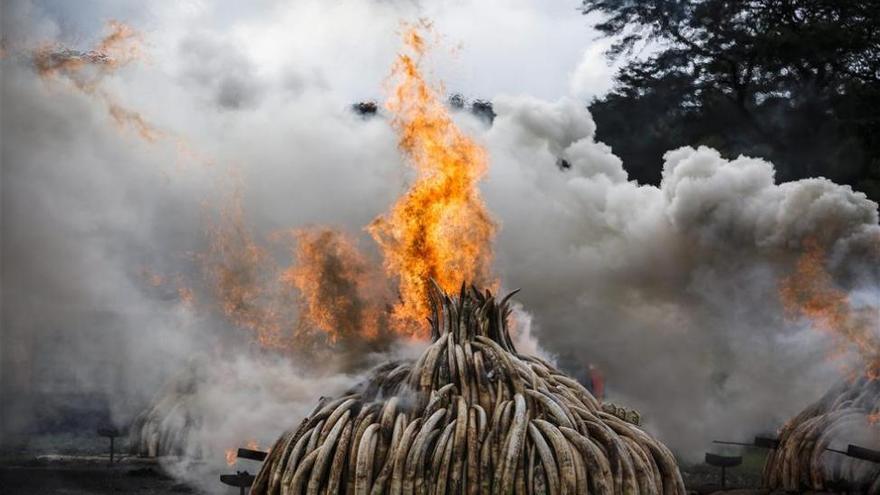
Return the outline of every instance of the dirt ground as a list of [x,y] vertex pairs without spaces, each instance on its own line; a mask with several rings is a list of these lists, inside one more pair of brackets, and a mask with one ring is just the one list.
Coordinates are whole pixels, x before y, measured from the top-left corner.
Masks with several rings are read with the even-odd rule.
[[0,492],[6,495],[33,494],[83,495],[88,494],[124,494],[146,495],[179,493],[196,494],[201,493],[166,476],[155,462],[142,460],[118,462],[111,467],[108,458],[47,458],[43,457],[26,459],[3,459],[0,463]]
[[[206,495],[210,494],[227,495],[238,494],[238,489],[222,485],[217,479],[216,487],[207,492],[180,482],[165,474],[155,460],[130,457],[125,457],[110,466],[108,454],[94,455],[51,454],[34,456],[30,455],[0,456],[0,492],[4,495],[87,495],[123,494],[144,495],[177,494]],[[723,494],[728,495],[768,495],[767,491],[759,489],[760,481],[759,467],[763,459],[762,455],[746,455],[742,466],[728,470],[726,490],[720,489],[717,469],[704,465],[681,465],[682,473],[689,491],[693,495]]]
[[[156,463],[148,460],[125,460],[110,467],[105,459],[79,459],[60,460],[34,459],[17,461],[8,459],[0,460],[0,492],[4,495],[96,495],[123,494],[144,495],[177,494],[207,495],[207,493],[178,482],[164,474]],[[733,485],[722,491],[710,478],[710,473],[694,473],[685,468],[684,478],[699,482],[695,484],[688,483],[689,493],[696,495],[769,495],[769,491]],[[218,482],[216,490],[210,490],[211,494],[231,495],[239,493],[237,489],[223,486]],[[741,484],[745,478],[738,478]]]
[[[125,494],[143,495],[182,494],[207,495],[207,493],[182,483],[166,475],[155,460],[134,458],[124,458],[110,467],[108,455],[46,455],[35,457],[0,458],[0,493],[5,495],[44,494],[48,495]],[[707,466],[684,467],[683,474],[692,493],[701,495],[718,492],[716,473]],[[745,474],[731,472],[728,477],[730,489],[755,486],[753,477]],[[239,493],[237,489],[223,486],[218,479],[216,489],[211,489],[210,494],[230,495]],[[762,493],[753,489],[730,492],[741,495]]]

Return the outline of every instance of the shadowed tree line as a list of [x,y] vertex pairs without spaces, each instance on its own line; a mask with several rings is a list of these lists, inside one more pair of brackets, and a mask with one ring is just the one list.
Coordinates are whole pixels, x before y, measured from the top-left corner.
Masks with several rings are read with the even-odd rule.
[[737,1],[722,0],[583,0],[582,13],[603,15],[596,29],[615,41],[607,55],[613,59],[653,46],[651,56],[634,56],[618,73],[613,91],[591,104],[590,110],[597,124],[597,138],[613,147],[614,152],[623,159],[631,178],[646,183],[659,183],[663,152],[680,146],[706,144],[732,157],[741,154],[763,157],[775,163],[779,182],[820,175],[863,191],[875,201],[880,200],[880,1],[793,0]]

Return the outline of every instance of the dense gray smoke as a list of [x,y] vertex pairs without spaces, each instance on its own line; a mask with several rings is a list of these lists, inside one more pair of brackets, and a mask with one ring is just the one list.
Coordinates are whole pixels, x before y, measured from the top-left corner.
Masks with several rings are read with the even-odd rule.
[[[38,41],[71,41],[64,27],[42,12],[40,3],[22,2],[2,21],[10,49],[2,62],[2,386],[2,432],[3,443],[23,442],[61,408],[110,409],[110,420],[123,425],[141,412],[156,391],[195,357],[210,355],[216,347],[249,349],[232,362],[215,365],[196,404],[231,413],[208,421],[211,431],[228,427],[234,434],[211,440],[213,462],[223,463],[219,449],[253,438],[265,443],[293,424],[320,396],[334,393],[357,378],[333,372],[302,378],[301,362],[265,362],[252,348],[252,336],[213,313],[183,304],[175,281],[196,286],[204,282],[196,257],[207,249],[206,231],[227,197],[230,169],[239,175],[246,222],[259,240],[279,230],[331,224],[359,238],[372,260],[379,258],[362,229],[402,192],[408,179],[393,133],[383,116],[365,120],[347,109],[361,94],[381,95],[381,79],[392,62],[397,18],[416,8],[357,1],[353,12],[342,13],[331,34],[368,23],[358,35],[378,37],[363,84],[355,86],[360,74],[337,60],[350,46],[340,42],[318,56],[297,49],[290,55],[265,40],[286,31],[264,19],[223,35],[187,29],[200,15],[156,8],[143,29],[150,57],[100,79],[101,89],[176,140],[149,142],[115,124],[103,101],[57,80],[40,79],[27,53]],[[700,453],[712,438],[737,439],[771,429],[812,401],[838,378],[838,361],[826,359],[831,338],[785,317],[776,292],[809,237],[828,247],[834,272],[860,303],[876,304],[877,205],[861,194],[821,178],[776,185],[773,165],[758,158],[724,157],[706,147],[668,151],[660,188],[628,182],[625,165],[593,137],[595,128],[583,101],[497,96],[493,101],[497,117],[491,126],[463,112],[455,117],[490,153],[490,170],[482,191],[501,228],[496,244],[496,270],[506,288],[522,288],[517,328],[526,347],[549,354],[575,374],[592,362],[606,372],[609,399],[640,409],[649,429],[684,456]],[[305,23],[323,8],[307,1],[303,21],[284,11],[278,21]],[[294,375],[285,394],[283,373]],[[31,31],[9,28],[14,21]],[[561,171],[560,158],[572,166]]]
[[[609,396],[640,408],[665,441],[685,454],[697,455],[712,438],[737,438],[774,429],[831,385],[841,362],[827,359],[828,337],[808,330],[805,322],[788,320],[778,299],[779,284],[811,238],[828,245],[841,280],[854,271],[867,276],[877,255],[877,205],[848,188],[820,178],[776,185],[772,164],[752,157],[727,160],[710,148],[683,148],[666,153],[661,187],[641,186],[626,180],[625,167],[604,144],[593,142],[594,123],[577,102],[549,103],[528,98],[500,98],[495,101],[498,118],[485,136],[493,157],[492,176],[486,189],[491,207],[503,220],[498,246],[499,269],[508,285],[525,288],[519,298],[533,315],[538,342],[569,365],[582,368],[591,361],[607,372]],[[862,290],[862,304],[877,304],[876,277],[850,282]],[[560,156],[571,164],[571,170],[561,171],[554,165]]]

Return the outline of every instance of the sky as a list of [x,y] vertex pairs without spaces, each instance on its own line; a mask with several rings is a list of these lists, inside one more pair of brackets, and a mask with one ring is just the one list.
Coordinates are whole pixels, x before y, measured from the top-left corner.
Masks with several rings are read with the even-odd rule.
[[569,0],[550,2],[531,0],[510,0],[421,2],[404,0],[258,1],[244,3],[235,1],[127,2],[107,1],[16,0],[6,9],[7,39],[55,40],[67,43],[92,41],[107,19],[122,19],[148,34],[156,57],[167,56],[183,38],[198,37],[223,46],[240,58],[241,71],[282,84],[301,84],[298,77],[319,81],[352,100],[381,98],[380,88],[396,49],[400,21],[431,20],[442,39],[437,55],[436,76],[444,81],[450,93],[460,92],[471,98],[489,99],[499,94],[527,94],[548,99],[571,96],[587,100],[610,89],[613,71],[601,54],[608,45],[590,26],[596,18],[584,16],[578,10],[579,2]]

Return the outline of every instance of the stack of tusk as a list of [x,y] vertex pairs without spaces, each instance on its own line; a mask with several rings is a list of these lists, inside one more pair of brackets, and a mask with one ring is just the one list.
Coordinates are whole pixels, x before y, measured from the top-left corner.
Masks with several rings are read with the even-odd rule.
[[880,422],[874,419],[880,416],[880,381],[867,376],[863,376],[855,380],[843,380],[833,387],[821,398],[786,423],[780,432],[778,449],[771,451],[766,460],[763,473],[765,487],[792,492],[808,490],[825,491],[831,485],[839,484],[849,486],[852,491],[874,495],[880,495],[880,465],[826,450],[830,448],[845,448],[850,440],[859,443],[880,439]]
[[197,359],[193,359],[183,371],[171,379],[156,396],[149,407],[136,417],[129,428],[128,441],[130,454],[143,457],[172,456],[201,457],[204,449],[199,433],[200,421],[195,393],[198,383],[205,379],[200,370],[203,364]]
[[685,494],[677,463],[668,449],[631,422],[602,410],[601,404],[585,388],[540,358],[518,354],[507,330],[509,296],[498,302],[490,292],[463,289],[456,299],[435,287],[432,294],[431,343],[416,362],[396,362],[377,367],[363,384],[335,400],[319,405],[299,426],[279,438],[252,485],[251,494],[310,494],[327,493],[382,494],[508,493],[527,494]]

